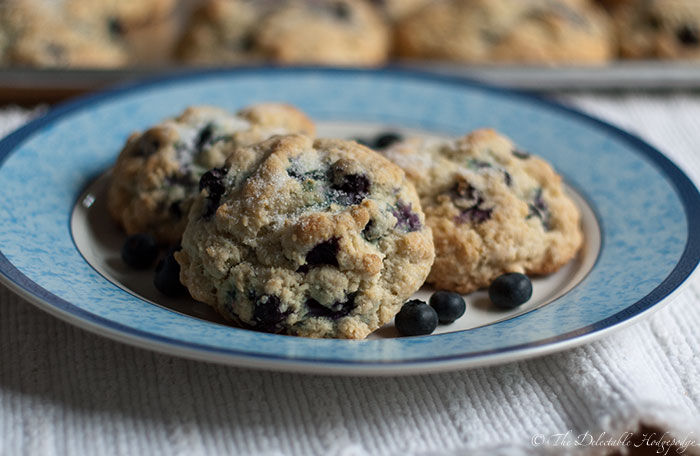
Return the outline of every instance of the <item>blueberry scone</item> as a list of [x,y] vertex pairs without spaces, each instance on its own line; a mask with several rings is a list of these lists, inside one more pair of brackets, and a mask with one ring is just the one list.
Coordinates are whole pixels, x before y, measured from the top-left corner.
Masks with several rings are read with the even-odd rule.
[[0,64],[19,66],[62,67],[113,67],[125,64],[128,60],[128,53],[122,43],[116,42],[107,34],[88,26],[77,26],[66,21],[62,11],[50,2],[35,0],[5,0],[0,3]]
[[174,42],[179,34],[175,11],[178,3],[174,0],[62,0],[64,13],[67,21],[75,27],[88,28],[107,36],[111,41],[122,45],[128,51],[130,64],[151,65],[166,63]]
[[601,63],[613,58],[615,48],[612,39],[612,30],[609,19],[598,6],[583,0],[445,0],[427,6],[399,23],[396,28],[395,45],[399,55],[407,57],[443,59],[478,63],[499,62],[544,63]]
[[614,18],[617,29],[621,56],[628,58],[657,58],[680,59],[700,59],[700,3],[696,0],[634,0],[625,3],[614,11]]
[[184,62],[200,64],[211,64],[234,63],[245,61],[260,56],[254,45],[253,36],[257,26],[262,17],[270,10],[273,3],[269,1],[251,0],[210,0],[199,5],[190,17],[176,51],[178,58]]
[[383,63],[388,56],[390,45],[389,31],[378,11],[364,0],[291,0],[264,18],[255,36],[255,44],[265,56],[281,63],[314,63],[344,65],[375,65]]
[[306,63],[370,65],[382,63],[387,57],[390,45],[388,28],[378,11],[364,0],[212,0],[201,6],[192,16],[178,47],[178,57],[187,62],[217,64],[255,59],[273,60],[282,63]]
[[253,330],[302,336],[360,339],[391,320],[406,299],[423,284],[434,258],[431,230],[425,224],[417,194],[400,169],[378,154],[354,142],[328,139],[315,140],[303,135],[288,135],[236,150],[223,167],[210,170],[200,181],[201,193],[194,202],[182,241],[182,250],[175,255],[181,266],[180,278],[194,298],[210,305],[226,318]]
[[467,293],[489,285],[497,276],[510,272],[545,274],[553,272],[573,258],[582,244],[579,212],[572,201],[564,192],[561,178],[546,161],[520,150],[508,139],[489,129],[482,129],[455,141],[419,139],[408,139],[385,150],[385,155],[404,170],[417,189],[426,217],[426,223],[432,228],[437,257],[427,281],[440,289]]
[[120,223],[127,233],[152,233],[161,243],[178,243],[187,222],[187,214],[193,198],[198,192],[198,182],[203,173],[210,168],[222,166],[228,156],[236,147],[249,145],[279,134],[297,133],[314,134],[314,125],[306,115],[294,107],[278,104],[259,104],[242,110],[235,114],[215,107],[191,107],[175,118],[166,120],[142,133],[132,133],[117,160],[108,193],[108,208],[114,219]]

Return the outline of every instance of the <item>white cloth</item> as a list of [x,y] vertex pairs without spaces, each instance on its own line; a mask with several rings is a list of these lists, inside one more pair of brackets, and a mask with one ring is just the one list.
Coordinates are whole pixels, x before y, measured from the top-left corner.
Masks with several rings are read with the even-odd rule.
[[[0,456],[31,454],[148,455],[260,454],[291,455],[531,454],[586,451],[599,452],[606,440],[625,440],[642,422],[655,425],[679,439],[685,454],[700,454],[700,280],[697,275],[673,301],[647,319],[587,345],[545,357],[500,366],[432,375],[391,378],[350,378],[286,374],[227,367],[169,357],[113,342],[70,326],[38,310],[4,288],[0,288]],[[568,95],[566,101],[633,130],[664,151],[700,183],[700,95],[647,96]],[[4,110],[0,119],[0,134],[21,121],[22,112]],[[558,436],[568,432],[572,439],[583,434],[581,446],[558,444]],[[604,431],[608,432],[596,446],[589,444]]]

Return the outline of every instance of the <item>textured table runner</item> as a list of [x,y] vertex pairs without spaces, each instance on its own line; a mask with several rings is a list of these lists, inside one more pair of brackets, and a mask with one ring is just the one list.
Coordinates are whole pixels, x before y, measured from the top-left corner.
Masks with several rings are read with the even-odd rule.
[[[81,454],[98,455],[202,455],[206,454],[305,455],[523,454],[597,453],[611,444],[648,446],[664,454],[664,442],[675,437],[680,445],[671,454],[700,454],[700,277],[696,274],[681,292],[649,318],[587,345],[541,358],[494,367],[431,375],[390,378],[350,378],[300,375],[233,368],[175,358],[117,343],[73,327],[45,314],[0,285],[0,456]],[[695,181],[700,183],[700,95],[660,96],[567,95],[562,100],[632,130],[672,157]],[[9,108],[0,110],[0,136],[25,121],[28,112]],[[650,435],[633,445],[630,436],[644,422],[669,433]]]

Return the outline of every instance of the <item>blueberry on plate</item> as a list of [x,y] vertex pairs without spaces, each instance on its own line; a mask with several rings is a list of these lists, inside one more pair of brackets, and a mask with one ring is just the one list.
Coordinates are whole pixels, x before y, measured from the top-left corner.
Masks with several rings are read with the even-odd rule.
[[384,149],[397,142],[401,141],[403,138],[400,134],[393,132],[385,132],[376,136],[374,140],[374,146],[378,149]]
[[180,282],[179,276],[180,272],[180,266],[174,257],[174,253],[181,248],[178,246],[170,249],[165,257],[161,259],[157,266],[153,282],[155,287],[164,295],[172,297],[176,297],[184,294],[187,290],[184,285]]
[[523,304],[529,300],[532,295],[532,284],[530,280],[526,275],[518,273],[507,273],[496,278],[489,287],[488,292],[491,302],[497,307],[504,309],[513,309]]
[[139,233],[128,236],[122,248],[121,253],[122,260],[129,266],[136,269],[144,269],[149,267],[157,257],[158,253],[158,247],[155,238],[148,234]]
[[403,336],[415,336],[431,334],[436,328],[438,323],[438,316],[435,310],[424,302],[419,300],[412,300],[405,303],[395,318],[395,325],[399,333]]
[[459,318],[465,313],[466,307],[465,301],[460,294],[446,291],[438,291],[433,293],[429,302],[431,307],[436,311],[438,318],[440,324],[451,324]]

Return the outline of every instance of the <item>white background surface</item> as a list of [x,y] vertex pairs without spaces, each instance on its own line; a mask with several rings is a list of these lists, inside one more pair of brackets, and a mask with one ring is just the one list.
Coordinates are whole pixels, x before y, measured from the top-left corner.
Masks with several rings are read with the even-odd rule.
[[[642,422],[657,426],[689,444],[683,454],[700,454],[700,277],[696,274],[682,293],[649,318],[594,343],[546,357],[496,367],[422,376],[391,378],[348,378],[296,375],[226,367],[175,358],[119,344],[72,327],[45,314],[0,286],[0,456],[27,454],[174,455],[224,454],[355,455],[465,454],[466,449],[485,454],[518,454],[596,451],[603,448],[585,444],[606,430],[606,439],[622,439]],[[696,181],[700,183],[700,95],[623,96],[586,94],[561,97],[567,102],[631,130],[670,156]],[[23,121],[26,112],[6,109],[0,111],[0,136]],[[583,447],[539,444],[548,441],[555,444],[566,432],[573,439],[582,434]]]

